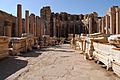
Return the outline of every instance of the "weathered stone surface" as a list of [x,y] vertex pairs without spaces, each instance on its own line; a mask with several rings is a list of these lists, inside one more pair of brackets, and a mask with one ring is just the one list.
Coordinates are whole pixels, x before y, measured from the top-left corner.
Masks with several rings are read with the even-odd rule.
[[0,36],[0,59],[2,59],[9,56],[9,50],[8,46],[9,42],[9,38],[4,36]]
[[[38,55],[38,57],[22,57],[17,59],[26,60],[28,61],[27,71],[23,72],[24,67],[22,70],[20,75],[20,72],[18,77],[15,74],[8,78],[9,80],[13,79],[12,80],[16,79],[19,80],[52,80],[85,80],[119,80],[119,78],[111,72],[104,70],[106,69],[101,68],[101,65],[96,64],[92,61],[88,61],[83,59],[83,55],[79,54],[81,53],[72,49],[70,49],[69,45],[62,45],[54,47],[44,49],[41,51],[35,51],[34,55]],[[43,53],[40,55],[38,54]],[[17,74],[19,72],[18,70]],[[28,53],[27,55],[29,55]]]
[[118,34],[114,35],[112,35],[109,37],[108,38],[109,43],[119,48],[120,48],[120,35]]
[[4,30],[4,36],[8,36],[11,37],[12,35],[12,23],[9,21],[5,21],[4,28],[5,32]]
[[[7,36],[15,36],[16,34],[16,26],[15,28],[16,24],[16,17],[12,15],[2,11],[0,11],[0,35],[2,36],[6,35]],[[6,30],[7,30],[7,31],[6,32]]]

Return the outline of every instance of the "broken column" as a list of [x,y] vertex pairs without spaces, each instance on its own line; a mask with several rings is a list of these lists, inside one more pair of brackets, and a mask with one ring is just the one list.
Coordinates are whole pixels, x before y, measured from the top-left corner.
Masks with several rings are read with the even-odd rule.
[[18,36],[19,38],[22,34],[22,7],[19,3],[17,6],[17,22],[18,32]]
[[26,28],[25,26],[25,32],[28,33],[29,33],[29,11],[27,9],[25,12],[25,24]]
[[116,34],[120,34],[120,8],[116,8]]

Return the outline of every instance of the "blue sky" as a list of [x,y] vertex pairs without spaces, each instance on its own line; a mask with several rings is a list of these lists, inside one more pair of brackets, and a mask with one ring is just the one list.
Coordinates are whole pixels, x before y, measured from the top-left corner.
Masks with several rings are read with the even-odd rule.
[[16,17],[17,11],[16,13],[17,9],[17,4],[22,4],[22,8],[23,16],[24,17],[25,10],[29,10],[31,12],[29,13],[34,13],[39,16],[40,14],[40,9],[44,6],[51,6],[52,11],[55,12],[67,12],[73,14],[85,14],[93,12],[97,12],[99,15],[100,16],[104,16],[106,12],[110,6],[115,5],[120,6],[120,0],[0,0],[0,10],[2,10],[9,13],[15,15]]

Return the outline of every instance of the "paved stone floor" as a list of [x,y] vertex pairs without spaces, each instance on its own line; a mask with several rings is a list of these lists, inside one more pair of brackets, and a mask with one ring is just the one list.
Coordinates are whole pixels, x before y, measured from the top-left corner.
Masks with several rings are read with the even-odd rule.
[[67,44],[63,44],[65,45],[55,46],[57,47],[52,47],[40,50],[40,51],[38,50],[31,53],[31,57],[30,54],[27,53],[25,56],[17,57],[17,59],[21,59],[28,62],[27,63],[26,66],[25,66],[11,75],[5,78],[8,80],[120,80],[120,78],[111,71],[108,71],[101,67],[103,65],[97,64],[92,60],[93,61],[84,60],[83,56],[84,55],[80,54],[80,51],[76,51],[70,48],[71,47]]

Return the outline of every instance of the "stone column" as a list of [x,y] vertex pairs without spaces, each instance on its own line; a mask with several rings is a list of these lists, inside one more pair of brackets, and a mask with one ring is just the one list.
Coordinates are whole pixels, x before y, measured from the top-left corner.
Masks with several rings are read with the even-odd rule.
[[25,33],[26,28],[25,30],[26,26],[25,23],[25,19],[23,17],[22,22],[22,33]]
[[90,39],[90,41],[88,53],[89,59],[93,59],[93,54],[94,48],[93,43],[93,39]]
[[36,23],[36,17],[34,15],[34,36],[37,36],[37,32]]
[[25,26],[26,24],[25,31],[27,33],[29,33],[29,11],[27,9],[25,12]]
[[116,6],[114,6],[109,9],[110,15],[110,34],[115,34],[115,30],[116,24],[115,26],[116,20],[115,22],[116,15],[115,10]]
[[18,25],[17,28],[18,26],[18,36],[19,38],[22,34],[22,7],[19,3],[17,6],[17,19],[18,23],[17,21]]
[[53,19],[53,36],[56,37],[56,24],[55,20],[56,20],[54,16]]
[[60,20],[58,18],[58,23],[57,23],[58,25],[57,30],[58,28],[58,33],[57,37],[59,37],[60,31]]
[[104,29],[105,27],[105,20],[103,16],[102,18],[102,26],[101,30],[102,28],[102,33],[105,33]]
[[60,39],[61,31],[61,20],[59,20],[59,24],[58,31],[58,36]]
[[116,34],[120,34],[120,8],[116,8]]
[[75,38],[75,33],[76,21],[74,19],[73,24],[73,38]]
[[99,19],[98,21],[99,29],[100,34],[102,31],[102,19]]
[[110,18],[107,14],[105,17],[106,25],[105,23],[106,27],[106,34],[107,34],[111,33],[109,32],[109,28],[110,24],[109,26],[110,22]]
[[89,17],[89,34],[92,34],[92,25],[93,27],[92,23],[93,23],[92,17]]
[[32,13],[30,16],[30,33],[34,35],[35,35],[35,15]]
[[45,35],[45,23],[43,19],[41,17],[40,19],[40,36],[43,37],[41,36]]
[[40,20],[39,16],[36,16],[36,36],[39,37],[40,37],[40,31],[41,33],[40,28]]

